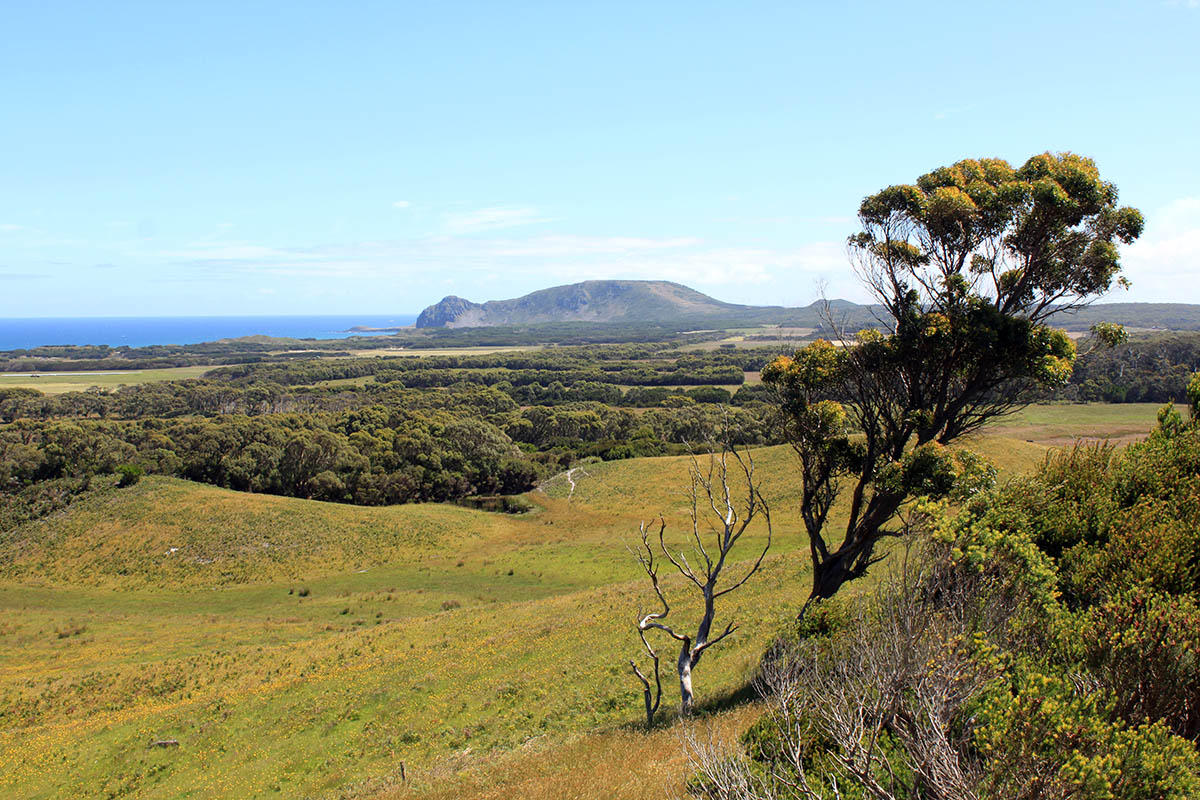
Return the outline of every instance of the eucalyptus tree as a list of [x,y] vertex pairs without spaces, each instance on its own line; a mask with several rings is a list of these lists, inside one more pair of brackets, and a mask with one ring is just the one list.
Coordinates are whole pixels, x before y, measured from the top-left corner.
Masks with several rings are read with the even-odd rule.
[[[799,458],[802,483],[801,513],[809,541],[814,576],[808,602],[832,596],[848,581],[861,577],[878,558],[879,542],[902,531],[901,512],[912,498],[944,496],[953,489],[958,465],[945,446],[1028,403],[1039,390],[1064,384],[1070,376],[1076,348],[1066,334],[1047,324],[1055,314],[1086,305],[1117,284],[1129,285],[1120,272],[1118,245],[1136,240],[1144,224],[1137,209],[1118,206],[1116,186],[1103,180],[1092,160],[1070,153],[1044,153],[1015,168],[1001,159],[964,160],[920,176],[915,184],[892,186],[862,200],[858,215],[862,229],[847,243],[857,274],[877,300],[879,327],[854,334],[842,331],[827,311],[835,341],[821,340],[770,363],[761,373],[781,412],[785,434]],[[828,529],[830,513],[844,486],[849,486],[848,519],[839,540]],[[1115,340],[1122,334],[1116,326],[1097,326],[1100,337]]]

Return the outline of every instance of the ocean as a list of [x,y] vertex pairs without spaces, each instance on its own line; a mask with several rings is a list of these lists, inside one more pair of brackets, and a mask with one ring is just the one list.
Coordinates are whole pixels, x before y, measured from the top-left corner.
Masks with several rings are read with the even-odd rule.
[[357,326],[380,328],[408,326],[415,323],[417,314],[396,314],[392,315],[243,316],[205,317],[100,317],[78,318],[16,318],[0,319],[0,350],[26,349],[44,345],[102,345],[135,347],[160,344],[190,344],[253,335],[264,335],[295,338],[336,339],[355,335],[348,330]]

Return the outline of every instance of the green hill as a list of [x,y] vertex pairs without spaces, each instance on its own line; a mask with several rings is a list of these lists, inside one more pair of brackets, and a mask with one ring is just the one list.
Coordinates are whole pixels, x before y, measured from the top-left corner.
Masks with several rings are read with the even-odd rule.
[[[679,791],[688,773],[671,722],[649,734],[638,731],[639,695],[625,659],[637,653],[630,620],[652,600],[626,548],[640,521],[663,514],[672,533],[684,532],[687,459],[658,458],[587,464],[573,474],[574,488],[561,476],[528,496],[537,510],[513,517],[440,504],[368,508],[241,493],[154,476],[126,489],[98,492],[56,514],[0,537],[0,796],[226,797],[575,796],[601,775],[610,797],[659,797]],[[776,543],[761,575],[731,596],[723,613],[744,625],[706,659],[697,677],[700,701],[712,709],[745,688],[763,649],[803,594],[807,557],[797,521],[793,455],[783,446],[754,452],[776,520]],[[1013,421],[1018,439],[987,436],[975,443],[1009,475],[1030,468],[1046,447],[1026,440],[1071,433],[1054,409]],[[756,711],[743,704],[710,719],[717,736],[737,735]],[[1089,434],[1132,423],[1124,418],[1092,424]],[[666,591],[682,597],[678,576],[666,578]],[[689,617],[690,603],[677,602],[672,613]],[[764,532],[749,533],[747,557]],[[178,747],[150,747],[157,740],[178,740]],[[1087,419],[1088,407],[1076,406],[1071,418]],[[651,754],[630,766],[632,750]]]
[[[740,325],[771,324],[818,328],[826,326],[824,303],[817,302],[802,308],[741,305],[723,302],[682,285],[665,281],[597,280],[539,290],[518,298],[477,303],[452,295],[423,310],[416,323],[416,328],[460,328],[537,325],[568,322],[611,323],[656,323],[689,321],[714,327],[732,327]],[[1054,323],[1070,330],[1086,330],[1098,322],[1112,322],[1135,328],[1178,330],[1200,330],[1200,305],[1155,303],[1105,303],[1063,314]],[[876,324],[878,315],[874,307],[843,300],[831,300],[828,311],[837,323],[851,330]]]
[[513,325],[568,321],[607,322],[645,322],[720,315],[730,316],[767,310],[784,311],[780,308],[768,309],[721,302],[680,284],[664,281],[595,280],[537,291],[519,298],[475,303],[451,295],[423,311],[416,322],[417,328]]

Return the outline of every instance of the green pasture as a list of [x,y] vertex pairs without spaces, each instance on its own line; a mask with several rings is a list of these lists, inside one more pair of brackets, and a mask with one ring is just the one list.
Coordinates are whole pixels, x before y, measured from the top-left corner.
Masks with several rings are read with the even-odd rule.
[[46,394],[58,394],[77,391],[85,391],[90,388],[114,389],[120,386],[199,377],[215,368],[211,366],[192,366],[186,367],[122,371],[87,371],[26,373],[0,373],[0,388],[22,387],[36,389]]
[[1163,404],[1151,403],[1134,403],[1112,404],[1100,403],[1074,404],[1063,403],[1030,406],[1020,412],[996,421],[989,430],[1001,435],[1055,445],[1066,445],[1078,438],[1093,440],[1106,439],[1119,443],[1141,438],[1155,424],[1157,413]]

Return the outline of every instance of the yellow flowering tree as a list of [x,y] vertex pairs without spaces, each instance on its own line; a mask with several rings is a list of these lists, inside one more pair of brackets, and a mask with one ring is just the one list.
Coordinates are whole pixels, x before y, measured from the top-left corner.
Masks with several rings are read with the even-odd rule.
[[[896,515],[915,497],[943,497],[953,491],[962,464],[946,446],[992,419],[1022,407],[1041,389],[1063,385],[1070,377],[1076,350],[1070,338],[1047,324],[1052,315],[1088,304],[1116,284],[1128,285],[1120,273],[1118,245],[1136,240],[1144,223],[1137,209],[1118,206],[1116,186],[1103,180],[1092,160],[1070,153],[1044,153],[1015,168],[1000,159],[964,160],[921,176],[915,184],[890,187],[864,199],[858,213],[863,230],[848,240],[854,267],[879,304],[881,328],[848,336],[828,314],[837,341],[820,340],[769,364],[762,373],[782,413],[786,435],[799,457],[803,487],[801,513],[809,536],[814,582],[809,601],[833,596],[844,583],[866,573],[883,538],[900,533]],[[830,537],[825,523],[844,482],[850,485],[849,519],[841,539]],[[1120,329],[1106,325],[1101,340],[1118,341]]]

